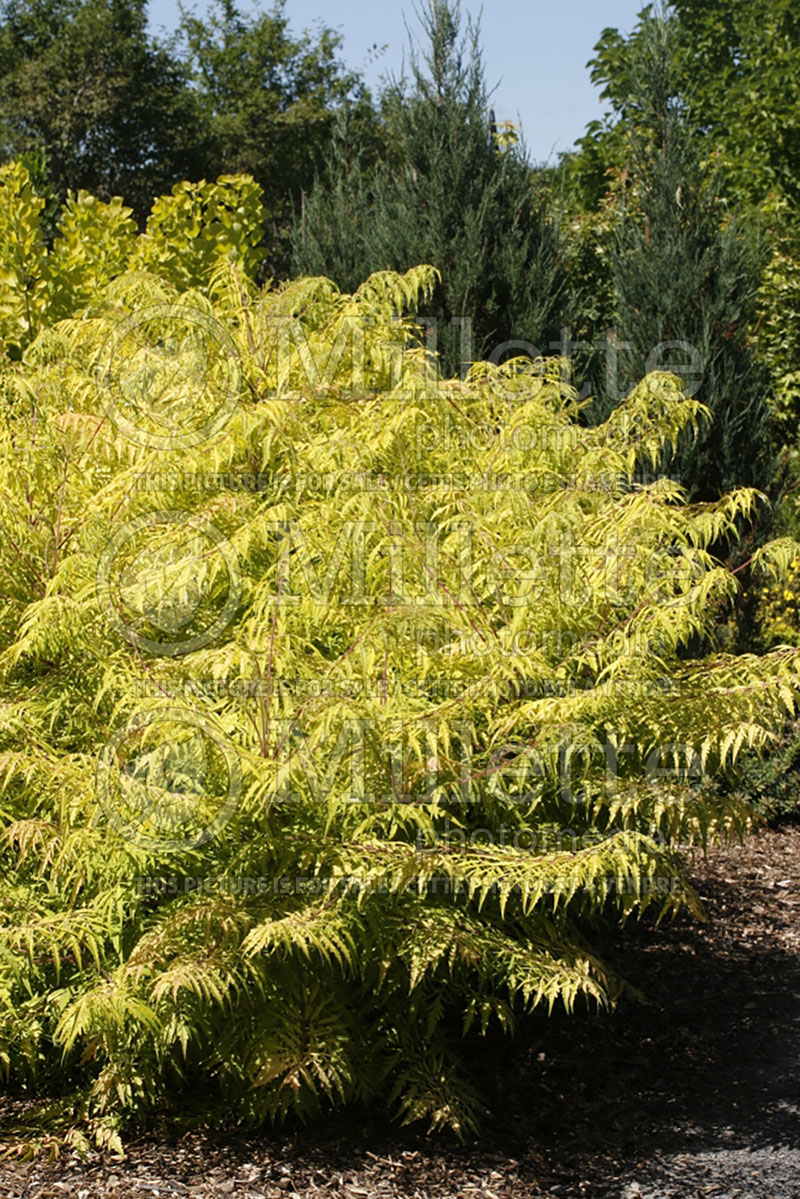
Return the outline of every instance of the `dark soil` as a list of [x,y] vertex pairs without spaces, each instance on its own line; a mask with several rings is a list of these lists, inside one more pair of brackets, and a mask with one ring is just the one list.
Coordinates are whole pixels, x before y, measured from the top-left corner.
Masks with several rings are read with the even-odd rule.
[[697,1196],[745,1199],[800,1199],[800,826],[787,826],[692,860],[691,873],[710,917],[704,925],[685,915],[665,926],[631,925],[605,946],[606,959],[643,991],[644,1003],[627,999],[611,1014],[542,1018],[530,1024],[522,1037],[477,1059],[492,1110],[479,1140],[466,1145],[387,1127],[370,1111],[344,1112],[311,1129],[220,1139],[196,1132],[173,1141],[153,1136],[129,1143],[127,1160],[0,1162],[0,1196],[17,1199],[186,1196],[237,1196],[241,1199],[368,1199],[372,1197],[511,1199],[543,1194],[621,1199],[686,1199]]

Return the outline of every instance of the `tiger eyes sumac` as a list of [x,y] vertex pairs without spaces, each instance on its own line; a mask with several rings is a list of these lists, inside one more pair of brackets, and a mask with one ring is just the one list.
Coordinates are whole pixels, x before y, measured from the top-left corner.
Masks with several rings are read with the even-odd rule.
[[[4,516],[0,550],[0,911],[0,1063],[29,1093],[56,1076],[98,1141],[114,1144],[123,1117],[180,1109],[179,1077],[204,1080],[208,1119],[257,1123],[373,1095],[401,1115],[465,1131],[480,1107],[453,1029],[497,1018],[505,1027],[536,1004],[612,1003],[617,984],[586,942],[587,916],[695,903],[681,873],[677,845],[746,827],[749,812],[735,796],[707,792],[702,778],[734,761],[743,747],[765,748],[797,701],[799,651],[782,648],[762,656],[690,655],[740,586],[708,548],[752,513],[758,497],[748,490],[693,508],[672,481],[635,482],[702,413],[671,375],[648,375],[600,428],[585,428],[557,363],[474,364],[467,379],[438,379],[409,312],[436,281],[431,268],[373,275],[350,297],[320,278],[262,290],[215,251],[186,289],[173,268],[185,239],[183,200],[158,226],[175,251],[108,280],[97,274],[90,308],[54,324],[46,318],[20,360],[0,359],[0,494]],[[229,406],[206,442],[168,433],[173,408],[153,406],[148,419],[161,422],[157,446],[128,435],[100,363],[114,328],[146,305],[169,305],[180,321],[199,311],[223,331],[237,359],[235,395],[229,371],[211,369],[201,394]],[[277,363],[272,315],[295,318],[315,361],[333,363],[324,388],[309,387],[301,351]],[[468,480],[520,472],[517,426],[551,431],[525,447],[524,475],[575,480],[567,487],[472,488]],[[371,386],[354,396],[346,354],[330,357],[345,320],[362,323]],[[110,592],[97,587],[99,565],[131,522],[148,527],[147,548],[131,547]],[[800,552],[788,539],[762,548],[752,566],[781,576]],[[174,370],[199,364],[190,338],[169,347]],[[454,480],[447,490],[394,485],[406,476]],[[164,347],[129,343],[146,371]],[[216,557],[185,531],[214,527]],[[125,819],[112,819],[102,794],[125,797]],[[7,343],[19,331],[19,304],[2,327]],[[353,486],[354,475],[392,480],[391,487]],[[381,351],[403,334],[402,366]],[[355,748],[338,735],[355,724],[365,733]],[[365,790],[353,793],[353,751]],[[84,203],[81,220],[90,234],[93,206]]]

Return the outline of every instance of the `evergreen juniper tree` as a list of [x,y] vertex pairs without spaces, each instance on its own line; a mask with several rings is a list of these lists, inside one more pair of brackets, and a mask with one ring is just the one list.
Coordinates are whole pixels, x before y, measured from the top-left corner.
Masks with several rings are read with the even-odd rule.
[[670,22],[649,17],[631,76],[625,115],[629,130],[628,186],[611,258],[617,370],[595,378],[600,387],[599,416],[609,411],[637,378],[656,368],[680,370],[693,395],[709,409],[712,418],[692,445],[685,439],[661,465],[686,487],[692,499],[710,499],[741,484],[769,487],[772,471],[768,449],[768,375],[755,356],[747,334],[755,316],[762,265],[756,240],[725,202],[721,172],[701,158],[698,142],[676,91],[671,40],[676,34]]
[[[385,151],[372,165],[345,123],[341,124],[325,174],[316,181],[295,227],[294,272],[332,277],[341,287],[352,290],[368,272],[384,269],[405,270],[423,261],[436,267],[443,276],[432,303],[422,315],[436,319],[438,346],[446,373],[457,374],[468,357],[485,357],[511,339],[527,341],[546,354],[560,327],[561,268],[559,264],[558,238],[521,145],[502,146],[493,134],[477,26],[470,19],[463,25],[459,5],[448,0],[431,0],[420,16],[428,46],[422,57],[411,51],[411,82],[394,80],[384,91],[381,110]],[[471,339],[463,323],[471,320]]]

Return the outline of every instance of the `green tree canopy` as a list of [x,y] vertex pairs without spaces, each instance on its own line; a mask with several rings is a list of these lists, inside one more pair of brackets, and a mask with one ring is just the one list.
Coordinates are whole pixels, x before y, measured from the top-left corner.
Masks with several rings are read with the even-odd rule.
[[[664,8],[666,19],[675,25],[676,35],[672,49],[676,82],[689,111],[689,121],[706,143],[706,156],[721,155],[731,191],[744,201],[759,203],[771,189],[780,189],[796,202],[800,197],[800,10],[793,0],[762,0],[757,5],[745,0],[672,0]],[[647,35],[647,22],[655,7],[648,4],[628,38],[612,27],[604,30],[589,64],[593,81],[603,87],[602,96],[612,108],[606,121],[591,124],[572,167],[585,203],[594,204],[607,185],[606,168],[624,163],[624,148],[620,133],[636,114],[636,58]]]
[[302,190],[311,186],[331,132],[332,112],[349,100],[363,121],[369,123],[372,107],[356,73],[345,68],[338,56],[342,37],[329,28],[294,36],[289,27],[285,0],[277,0],[270,11],[246,15],[230,0],[216,0],[214,7],[201,18],[185,13],[179,29],[181,60],[196,92],[203,143],[203,173],[208,177],[242,172],[253,176],[263,189],[272,236],[268,244],[270,270],[285,272],[288,265],[284,235],[293,204],[298,205]]
[[176,37],[166,44],[147,32],[146,0],[2,0],[0,7],[0,153],[6,159],[23,156],[60,200],[83,189],[106,201],[121,195],[141,224],[156,197],[182,181],[212,180],[224,174],[247,173],[263,188],[270,227],[264,240],[269,270],[287,272],[286,231],[292,209],[320,163],[333,111],[350,97],[363,122],[370,120],[370,102],[354,75],[338,59],[339,36],[329,29],[293,36],[282,0],[269,11],[246,16],[229,0],[222,0],[202,19],[184,12]]
[[152,40],[146,29],[146,0],[4,0],[0,8],[0,151],[6,159],[37,148],[44,150],[48,181],[62,199],[68,190],[87,189],[104,201],[121,194],[140,217],[148,211],[153,197],[183,177],[195,178],[200,167],[200,139],[195,102],[182,69],[165,47]]

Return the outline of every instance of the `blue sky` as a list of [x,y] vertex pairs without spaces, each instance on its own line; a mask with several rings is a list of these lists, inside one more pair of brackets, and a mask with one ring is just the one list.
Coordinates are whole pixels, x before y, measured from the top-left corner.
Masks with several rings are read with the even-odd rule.
[[[499,85],[492,99],[498,120],[521,120],[532,159],[543,162],[571,145],[589,121],[602,115],[603,107],[585,66],[604,26],[614,26],[629,32],[646,0],[522,0],[502,4],[486,0],[481,23],[487,82]],[[362,69],[371,86],[377,85],[383,72],[399,73],[408,42],[404,19],[414,34],[419,31],[413,1],[345,0],[287,0],[286,11],[293,29],[313,28],[319,22],[339,29],[343,35],[342,55],[348,65]],[[173,30],[178,16],[178,0],[149,0],[150,26]],[[462,8],[476,16],[481,9],[477,0],[463,0]],[[206,9],[206,0],[196,0],[195,11],[200,17]],[[377,59],[369,52],[374,45],[388,47]],[[240,0],[245,12],[254,8],[250,0]],[[271,8],[269,1],[259,7]]]

